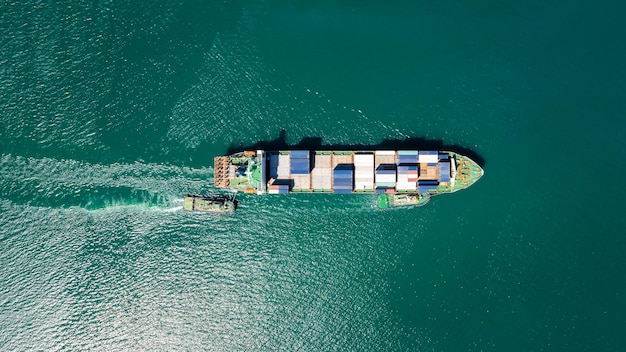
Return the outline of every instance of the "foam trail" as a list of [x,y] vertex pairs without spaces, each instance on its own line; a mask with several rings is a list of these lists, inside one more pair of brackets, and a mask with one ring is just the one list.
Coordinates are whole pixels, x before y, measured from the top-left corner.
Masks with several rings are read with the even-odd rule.
[[181,194],[189,193],[208,193],[214,191],[212,184],[212,168],[194,169],[170,165],[137,163],[127,164],[118,163],[109,165],[88,163],[74,160],[60,160],[49,158],[29,158],[4,154],[0,158],[0,178],[4,179],[0,187],[0,195],[14,203],[57,208],[64,208],[78,206],[89,210],[129,206],[149,208],[154,207],[171,208],[182,204]]
[[176,206],[176,207],[165,209],[163,210],[166,212],[175,212],[179,211],[183,209],[183,206]]

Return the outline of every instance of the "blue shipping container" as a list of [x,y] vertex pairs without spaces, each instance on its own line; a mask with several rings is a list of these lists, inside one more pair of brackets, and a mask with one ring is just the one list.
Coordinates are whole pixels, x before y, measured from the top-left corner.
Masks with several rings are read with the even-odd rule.
[[418,185],[437,185],[438,183],[438,181],[434,180],[419,180],[418,183]]
[[348,194],[352,193],[352,190],[350,189],[334,189],[333,192],[335,194]]
[[406,174],[410,172],[408,171],[417,171],[417,165],[399,165],[398,168],[398,173],[401,174]]
[[334,179],[343,179],[352,180],[353,174],[352,170],[336,169],[335,169],[333,173]]
[[310,170],[309,160],[307,159],[292,159],[290,163],[290,172],[293,174],[308,174]]
[[333,183],[334,186],[352,186],[353,183],[351,179],[339,180],[341,179],[335,179]]
[[332,178],[337,181],[350,182],[352,181],[352,177],[341,177],[337,176],[337,177]]
[[399,155],[398,158],[398,164],[416,164],[418,163],[418,159],[417,155]]
[[333,178],[334,182],[341,182],[345,183],[352,182],[352,177],[335,177]]
[[439,163],[439,181],[442,182],[449,182],[450,180],[450,163],[448,162],[443,162]]
[[427,193],[425,192],[437,190],[438,186],[436,185],[418,185],[418,193]]
[[292,159],[309,159],[309,151],[307,150],[293,150],[290,152],[291,158]]

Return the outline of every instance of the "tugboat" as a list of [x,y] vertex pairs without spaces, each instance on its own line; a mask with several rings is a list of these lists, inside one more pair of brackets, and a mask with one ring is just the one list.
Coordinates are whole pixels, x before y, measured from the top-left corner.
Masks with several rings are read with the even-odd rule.
[[409,194],[395,193],[397,194],[379,194],[377,197],[377,205],[379,209],[398,208],[420,207],[427,204],[430,200],[431,195],[428,193],[421,194],[417,193]]
[[224,196],[209,196],[190,194],[186,194],[184,197],[183,210],[186,211],[192,212],[215,213],[228,215],[233,213],[236,208],[236,202],[234,198],[230,199]]

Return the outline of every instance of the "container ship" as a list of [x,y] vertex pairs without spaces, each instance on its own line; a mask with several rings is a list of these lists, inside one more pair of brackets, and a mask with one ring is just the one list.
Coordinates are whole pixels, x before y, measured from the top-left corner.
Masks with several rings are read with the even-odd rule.
[[278,151],[249,150],[214,158],[215,187],[236,189],[252,194],[324,193],[337,194],[376,194],[378,208],[412,207],[425,205],[433,195],[455,192],[468,187],[475,183],[485,172],[476,162],[467,157],[451,151],[413,150],[336,151],[284,150]]

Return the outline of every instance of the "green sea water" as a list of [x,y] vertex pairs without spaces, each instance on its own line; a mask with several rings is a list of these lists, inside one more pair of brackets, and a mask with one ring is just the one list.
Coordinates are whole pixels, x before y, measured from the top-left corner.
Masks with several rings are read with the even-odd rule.
[[[316,1],[312,0],[93,2],[24,0],[0,2],[0,351],[58,350],[129,351],[209,350],[214,351],[622,351],[626,343],[626,266],[625,175],[626,57],[623,22],[624,5],[620,2],[502,1]],[[239,195],[240,208],[229,218],[182,213],[182,194],[214,192],[212,159],[230,149],[276,138],[285,129],[288,144],[316,136],[326,144],[375,144],[387,139],[421,138],[470,149],[484,161],[485,176],[468,190],[436,198],[422,209],[378,211],[372,196],[289,195],[280,197]]]

